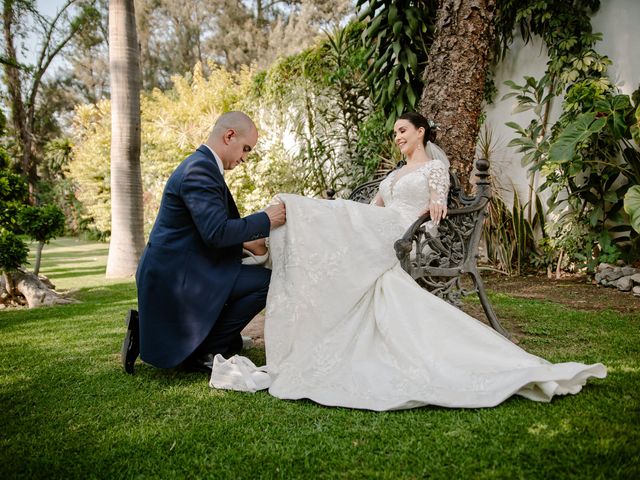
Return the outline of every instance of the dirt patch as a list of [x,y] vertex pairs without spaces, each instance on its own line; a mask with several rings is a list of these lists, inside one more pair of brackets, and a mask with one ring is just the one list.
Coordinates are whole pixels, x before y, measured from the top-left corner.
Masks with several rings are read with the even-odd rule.
[[260,313],[249,323],[241,333],[242,335],[252,337],[255,346],[264,346],[264,322],[265,318],[263,313]]
[[[608,309],[625,314],[640,313],[640,297],[636,297],[630,292],[622,292],[616,289],[603,287],[595,284],[585,276],[572,276],[563,278],[559,280],[549,279],[545,276],[528,276],[512,277],[496,274],[483,274],[483,279],[489,292],[503,293],[518,298],[544,300],[568,306],[574,309],[588,311],[599,311]],[[242,333],[253,338],[254,342],[257,346],[264,346],[264,314],[258,314]],[[484,313],[480,304],[465,304],[464,311],[474,317],[485,321]],[[515,325],[509,325],[509,329],[517,338],[521,333]]]
[[488,289],[493,292],[504,293],[517,298],[544,300],[568,306],[574,309],[589,311],[599,311],[608,309],[626,314],[640,312],[640,297],[635,296],[630,292],[622,292],[614,288],[608,288],[597,285],[586,276],[569,276],[559,280],[549,279],[545,276],[529,276],[511,277],[495,274],[487,275],[483,274],[483,278]]

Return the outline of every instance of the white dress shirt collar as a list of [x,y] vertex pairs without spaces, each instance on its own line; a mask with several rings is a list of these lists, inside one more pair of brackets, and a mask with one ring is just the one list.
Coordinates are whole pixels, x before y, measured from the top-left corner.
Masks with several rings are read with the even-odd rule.
[[203,144],[213,155],[215,159],[217,164],[220,171],[224,178],[224,168],[222,162],[219,157],[208,145],[204,144]]

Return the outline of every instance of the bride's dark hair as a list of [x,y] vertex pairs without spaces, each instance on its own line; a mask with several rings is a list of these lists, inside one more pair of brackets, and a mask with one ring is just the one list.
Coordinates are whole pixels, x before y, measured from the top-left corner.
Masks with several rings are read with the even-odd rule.
[[433,141],[434,139],[435,129],[433,129],[432,124],[427,118],[420,114],[416,112],[406,112],[398,117],[397,120],[406,120],[410,122],[416,129],[421,127],[425,129],[425,133],[423,139],[423,143],[425,147],[429,140]]

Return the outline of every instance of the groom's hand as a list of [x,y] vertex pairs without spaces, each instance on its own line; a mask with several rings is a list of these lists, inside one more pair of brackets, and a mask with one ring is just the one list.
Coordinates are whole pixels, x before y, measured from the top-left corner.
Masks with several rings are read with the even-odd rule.
[[265,240],[266,239],[262,238],[257,240],[251,241],[247,241],[243,243],[243,248],[249,251],[253,254],[259,256],[265,255],[268,251]]
[[286,222],[286,209],[284,203],[280,203],[276,204],[270,205],[263,210],[268,215],[272,229],[282,225]]

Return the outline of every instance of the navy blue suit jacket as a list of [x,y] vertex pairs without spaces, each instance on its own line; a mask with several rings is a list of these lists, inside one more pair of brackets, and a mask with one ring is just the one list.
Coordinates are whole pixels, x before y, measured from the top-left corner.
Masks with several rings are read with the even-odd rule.
[[271,223],[266,213],[260,212],[241,218],[212,153],[206,146],[202,145],[179,165],[167,181],[156,221],[136,273],[140,322],[140,343],[142,360],[157,367],[168,368],[177,366],[199,346],[216,322],[240,271],[243,242],[268,236]]

